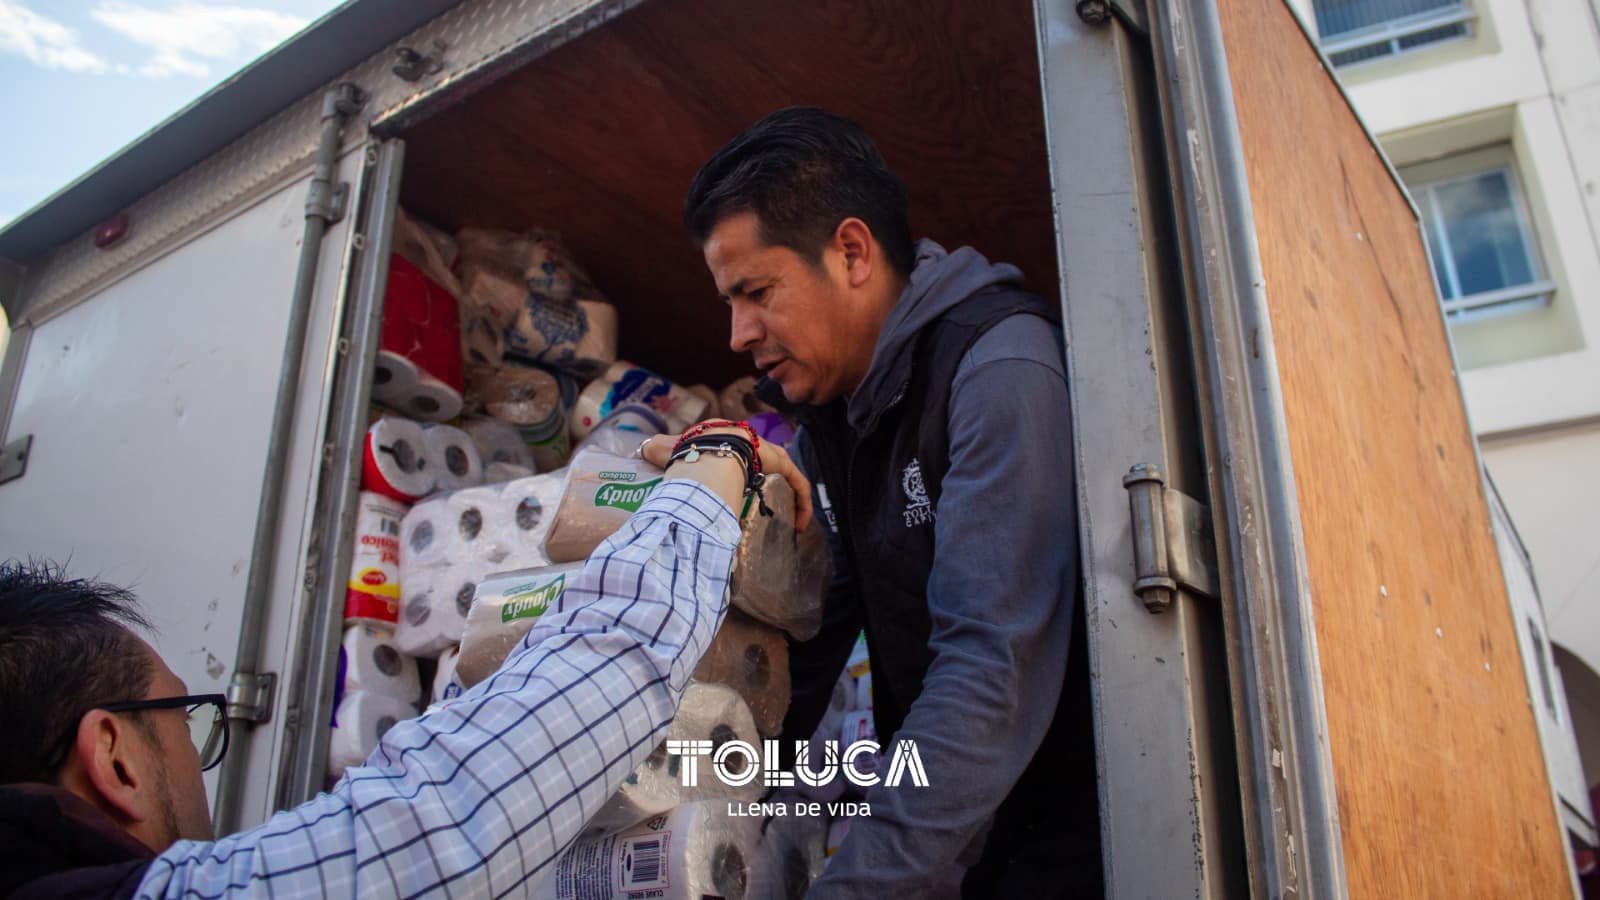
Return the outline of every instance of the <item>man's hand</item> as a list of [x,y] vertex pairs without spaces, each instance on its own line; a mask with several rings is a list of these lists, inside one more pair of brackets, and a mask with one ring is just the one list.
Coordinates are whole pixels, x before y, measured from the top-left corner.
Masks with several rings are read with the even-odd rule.
[[[812,515],[813,505],[810,482],[799,470],[783,447],[767,441],[761,441],[758,452],[763,472],[780,476],[790,485],[795,497],[795,523],[797,530],[803,531],[809,524]],[[641,447],[641,456],[648,462],[664,469],[680,436],[663,434],[647,439]],[[707,430],[706,434],[726,434],[748,438],[748,434],[741,428],[716,428]]]

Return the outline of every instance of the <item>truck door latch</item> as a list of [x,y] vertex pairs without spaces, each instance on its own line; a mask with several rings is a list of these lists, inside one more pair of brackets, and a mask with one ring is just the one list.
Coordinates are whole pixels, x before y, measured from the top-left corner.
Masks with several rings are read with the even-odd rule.
[[1171,608],[1178,587],[1215,601],[1220,595],[1215,543],[1208,506],[1187,495],[1167,487],[1162,473],[1156,465],[1141,463],[1133,466],[1122,481],[1129,494],[1135,564],[1134,590],[1150,613],[1162,613]]
[[227,690],[227,714],[229,718],[260,724],[269,721],[275,695],[276,673],[254,674],[236,671]]

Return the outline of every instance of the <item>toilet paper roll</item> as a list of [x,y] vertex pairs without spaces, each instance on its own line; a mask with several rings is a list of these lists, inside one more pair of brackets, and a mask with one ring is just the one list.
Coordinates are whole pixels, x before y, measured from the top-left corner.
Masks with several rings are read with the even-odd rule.
[[[584,836],[620,831],[650,817],[695,801],[755,801],[766,791],[759,774],[746,785],[736,786],[725,783],[713,769],[711,756],[698,757],[696,786],[682,785],[684,757],[667,753],[664,742],[625,780],[621,788],[600,809],[585,829]],[[761,749],[760,737],[748,707],[736,691],[728,686],[690,682],[666,740],[709,740],[714,751],[734,739],[748,743],[759,753]],[[746,764],[745,756],[730,756],[730,772],[738,776],[731,763]]]
[[404,503],[410,503],[431,492],[434,484],[433,474],[428,467],[425,443],[421,427],[417,423],[398,417],[379,419],[368,429],[365,444],[361,489],[378,493]]
[[680,432],[702,417],[708,404],[705,399],[652,372],[619,360],[587,386],[578,397],[570,427],[574,438],[581,439],[615,409],[625,404],[634,403],[650,407],[663,417],[672,433]]
[[422,689],[416,660],[401,653],[396,646],[392,628],[367,625],[346,627],[340,649],[339,670],[345,694],[362,693],[384,694],[409,703],[416,703],[422,699]]
[[414,394],[420,374],[416,364],[397,352],[380,348],[376,358],[371,393],[373,400],[395,409],[403,408],[407,400]]
[[431,704],[443,703],[459,697],[464,690],[455,676],[456,665],[459,655],[459,647],[452,645],[444,650],[439,657],[435,676],[431,692]]
[[396,407],[409,415],[439,421],[452,417],[460,410],[450,411],[446,402],[453,395],[458,403],[462,380],[460,321],[457,300],[452,293],[399,254],[391,254],[389,276],[385,291],[383,319],[380,330],[380,349],[404,357],[416,365],[418,393]]
[[462,392],[425,371],[419,371],[418,382],[410,397],[397,407],[401,411],[417,419],[434,422],[443,422],[459,415],[464,405]]
[[750,709],[762,737],[775,738],[781,733],[790,698],[791,690],[787,641],[780,630],[756,621],[735,609],[729,612],[693,674],[697,681],[725,685],[737,691]]
[[589,448],[576,455],[567,468],[567,478],[556,515],[545,542],[545,552],[552,563],[585,560],[601,542],[617,530],[661,482],[662,471],[646,462],[608,453],[598,448]]
[[665,420],[650,407],[629,403],[616,408],[576,447],[579,452],[592,446],[617,456],[631,456],[645,438],[653,435],[665,433],[667,426]]
[[401,524],[409,506],[376,492],[362,491],[358,497],[358,510],[350,576],[347,586],[344,616],[346,624],[377,624],[392,627],[397,619],[400,594],[400,536]]
[[477,583],[491,573],[550,565],[542,547],[561,496],[563,475],[550,474],[440,494],[414,506],[402,521],[400,538],[402,601],[395,640],[402,651],[417,656],[437,656],[447,645],[460,643]]
[[758,399],[754,391],[760,376],[750,375],[736,380],[723,388],[719,395],[721,413],[723,417],[738,420],[747,420],[758,413],[776,412],[772,407]]
[[565,465],[570,454],[570,443],[560,377],[540,368],[510,365],[495,368],[473,367],[474,392],[482,395],[485,409],[491,416],[514,426],[533,457],[536,470],[552,471]]
[[508,422],[490,417],[470,417],[463,420],[461,427],[472,439],[485,465],[496,463],[508,463],[530,468],[534,466],[533,454],[515,427]]
[[329,773],[335,777],[342,775],[348,768],[362,765],[376,748],[382,736],[396,723],[415,717],[418,713],[413,705],[395,697],[367,692],[358,692],[345,695],[336,707],[329,747]]
[[530,290],[513,324],[505,329],[504,351],[507,357],[560,369],[585,380],[597,377],[616,361],[618,325],[617,313],[612,305],[594,298],[559,300]]
[[483,484],[484,479],[483,462],[476,445],[468,434],[460,429],[446,425],[431,424],[423,426],[424,445],[429,467],[434,473],[436,491],[454,491]]
[[532,476],[536,473],[532,468],[511,463],[496,462],[486,465],[484,475],[484,482],[488,484],[502,483]]
[[704,384],[689,385],[686,390],[707,401],[707,405],[701,414],[701,419],[721,418],[720,399],[717,392],[709,386]]
[[[746,900],[797,900],[804,897],[813,881],[821,876],[826,864],[828,821],[824,815],[772,815],[763,819],[760,828],[760,837],[754,858],[750,860],[750,880],[745,896]],[[780,792],[772,798],[773,802],[785,802],[792,811],[794,801],[805,799],[799,795]]]
[[462,688],[469,688],[486,679],[501,667],[504,661],[546,610],[557,604],[570,580],[582,569],[582,562],[566,565],[519,570],[488,575],[478,584],[462,638],[459,658],[456,664],[456,677]]
[[747,895],[750,862],[757,854],[759,817],[730,816],[723,802],[688,803],[622,832],[576,842],[558,861],[550,874],[529,892],[533,900],[571,900],[575,898],[660,898],[664,900],[703,900],[707,898],[743,900]]
[[821,625],[823,596],[831,575],[831,558],[820,525],[814,521],[804,533],[794,529],[795,504],[793,491],[782,477],[767,475],[763,482],[763,495],[772,515],[763,515],[753,506],[745,518],[730,584],[733,605],[761,621],[782,628],[802,641],[815,637]]

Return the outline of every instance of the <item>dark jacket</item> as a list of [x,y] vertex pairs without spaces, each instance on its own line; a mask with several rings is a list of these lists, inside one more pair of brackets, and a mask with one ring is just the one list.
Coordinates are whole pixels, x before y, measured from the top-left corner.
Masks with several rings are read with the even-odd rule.
[[795,695],[785,737],[804,736],[819,718],[858,628],[868,634],[877,734],[887,748],[897,738],[915,740],[933,787],[879,787],[868,793],[873,817],[859,821],[817,888],[816,897],[924,897],[948,888],[970,867],[966,896],[1069,896],[1098,884],[1098,846],[1086,673],[1081,648],[1070,655],[1080,677],[1064,692],[1074,614],[1079,585],[1072,445],[1058,307],[1020,290],[1017,269],[989,263],[968,247],[950,254],[924,241],[910,283],[883,327],[867,377],[850,399],[802,411],[798,457],[817,485],[816,505],[835,541],[836,575],[821,635],[791,651]]
[[67,790],[42,784],[15,784],[0,786],[0,898],[119,898],[132,897],[155,855],[148,847],[115,824],[106,814]]

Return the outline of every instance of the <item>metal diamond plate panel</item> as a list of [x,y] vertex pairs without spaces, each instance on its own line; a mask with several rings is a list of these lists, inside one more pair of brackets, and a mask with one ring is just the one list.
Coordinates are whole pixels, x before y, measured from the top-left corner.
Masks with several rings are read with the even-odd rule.
[[[47,262],[28,273],[26,321],[41,322],[172,249],[254,197],[290,187],[306,177],[316,142],[323,89],[318,89],[128,208],[133,227],[124,243],[107,251],[96,249],[87,233],[58,249]],[[469,0],[366,59],[358,61],[336,81],[352,81],[370,94],[359,123],[345,134],[346,150],[367,140],[371,124],[393,129],[411,123],[457,101],[506,72],[635,6],[639,0]],[[437,43],[443,45],[442,69],[415,82],[407,82],[392,72],[400,46],[431,54]]]

